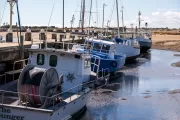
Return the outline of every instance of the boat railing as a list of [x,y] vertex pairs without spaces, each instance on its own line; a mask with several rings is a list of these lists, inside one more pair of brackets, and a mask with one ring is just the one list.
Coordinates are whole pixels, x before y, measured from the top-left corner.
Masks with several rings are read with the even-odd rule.
[[[20,95],[31,97],[34,98],[36,97],[37,99],[37,97],[45,100],[44,104],[43,102],[41,106],[43,106],[48,103],[50,103],[52,106],[53,108],[56,104],[58,99],[59,100],[61,100],[57,102],[69,102],[67,103],[71,102],[76,99],[83,96],[84,95],[89,93],[93,89],[94,89],[96,81],[97,80],[93,81],[92,81],[84,83],[80,85],[78,85],[66,91],[62,92],[58,94],[56,94],[50,97],[46,96],[37,95],[26,93],[18,92],[14,92],[10,91],[0,90],[0,104],[3,105],[3,104],[7,105],[11,104],[20,99],[17,97]],[[21,104],[24,106],[27,107],[30,105],[28,105],[29,101],[28,102],[26,98],[26,103]],[[12,103],[9,103],[10,100]],[[7,101],[5,100],[10,99]],[[76,97],[73,96],[77,95],[76,96]],[[18,106],[18,104],[15,105]],[[84,99],[83,97],[82,99]],[[77,92],[74,92],[75,91]],[[12,101],[11,100],[12,98]]]
[[[14,62],[13,65],[13,70],[11,71],[5,72],[5,73],[0,75],[0,80],[4,80],[4,83],[2,84],[6,84],[8,80],[7,79],[7,75],[12,75],[12,79],[14,82],[15,78],[15,74],[17,74],[21,73],[22,69],[25,67],[28,60],[29,59],[22,59],[24,60],[19,60]],[[19,69],[15,69],[15,68],[18,63],[22,63],[21,67]]]
[[[28,64],[26,64],[29,59],[22,59],[24,60],[19,60],[14,62],[13,65],[13,71],[18,71],[16,72],[14,72],[13,75],[13,80],[14,82],[14,77],[15,73],[21,73],[22,69]],[[21,68],[16,70],[15,69],[15,67],[17,63],[22,63],[21,66]]]
[[94,58],[94,61],[91,62],[91,65],[92,69],[91,70],[95,73],[96,73],[98,79],[99,68],[100,66],[100,62],[101,58],[98,56],[92,55],[91,58]]

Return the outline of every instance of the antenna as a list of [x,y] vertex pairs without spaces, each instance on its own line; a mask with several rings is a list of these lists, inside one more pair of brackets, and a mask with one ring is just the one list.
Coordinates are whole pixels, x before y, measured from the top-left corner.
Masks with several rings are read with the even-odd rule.
[[72,19],[70,22],[71,24],[71,30],[72,32],[72,28],[74,23],[75,18],[73,14]]

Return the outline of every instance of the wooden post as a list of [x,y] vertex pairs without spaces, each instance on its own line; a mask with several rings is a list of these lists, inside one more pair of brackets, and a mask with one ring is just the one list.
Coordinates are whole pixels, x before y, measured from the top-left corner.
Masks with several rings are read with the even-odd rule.
[[56,29],[54,29],[52,35],[52,39],[55,39],[55,42],[57,42],[57,33]]
[[25,41],[32,41],[32,39],[31,30],[28,28],[25,34]]
[[13,34],[11,30],[12,29],[8,29],[8,33],[6,35],[6,42],[13,42]]
[[20,49],[21,52],[21,59],[24,59],[24,39],[23,41],[24,38],[22,34],[20,37],[20,44],[21,48],[20,46],[21,50]]

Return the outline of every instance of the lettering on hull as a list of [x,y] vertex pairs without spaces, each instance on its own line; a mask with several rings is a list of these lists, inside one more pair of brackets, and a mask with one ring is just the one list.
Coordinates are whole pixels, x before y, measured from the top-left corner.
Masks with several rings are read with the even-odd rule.
[[12,115],[11,110],[9,109],[5,109],[7,108],[0,107],[0,119],[14,120],[23,120],[26,118],[23,116]]

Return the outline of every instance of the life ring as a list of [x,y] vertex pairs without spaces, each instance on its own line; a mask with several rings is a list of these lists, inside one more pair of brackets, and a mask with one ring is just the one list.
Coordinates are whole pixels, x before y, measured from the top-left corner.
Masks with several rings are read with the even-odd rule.
[[113,68],[117,67],[117,62],[113,61],[111,64],[111,65]]

